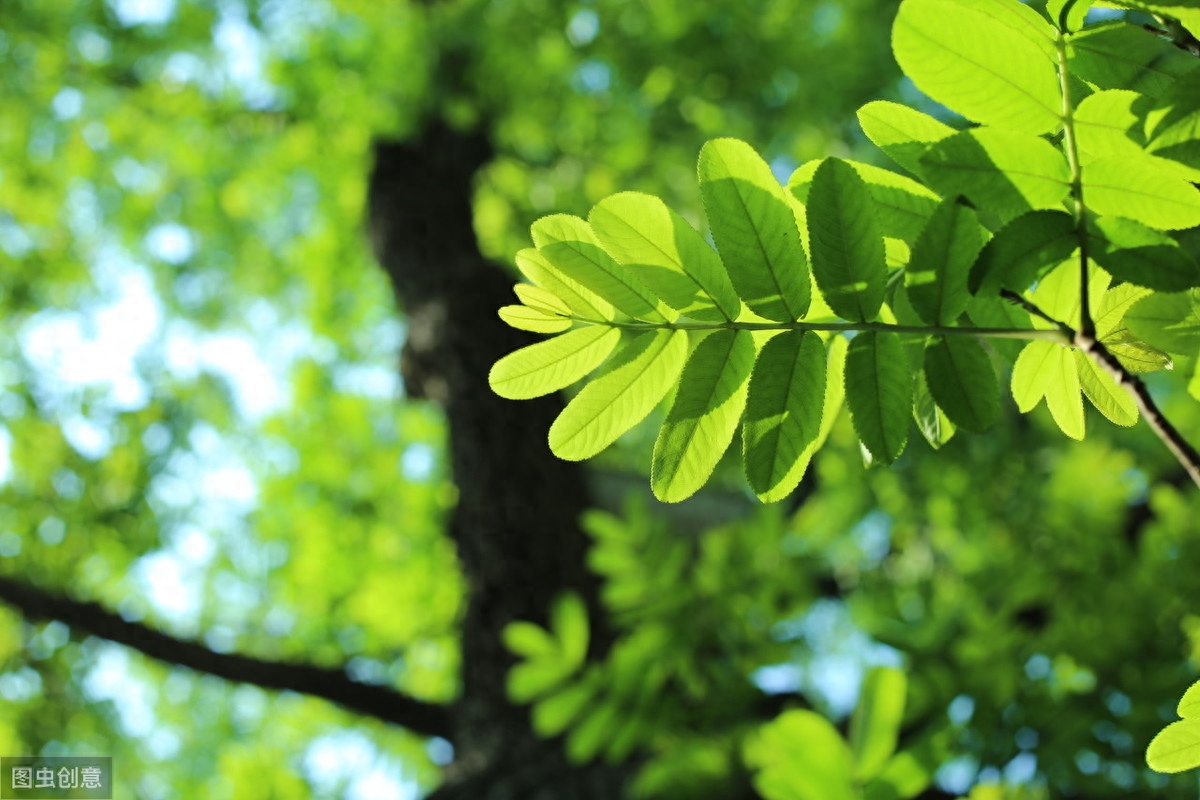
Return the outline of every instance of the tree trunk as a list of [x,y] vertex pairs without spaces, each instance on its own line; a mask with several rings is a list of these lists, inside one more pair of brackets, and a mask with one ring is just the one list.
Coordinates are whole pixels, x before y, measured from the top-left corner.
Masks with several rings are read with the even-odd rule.
[[495,309],[512,301],[511,278],[482,258],[474,237],[471,204],[473,175],[492,155],[486,139],[433,124],[415,142],[378,144],[370,188],[371,231],[377,257],[390,278],[407,321],[408,333],[401,362],[407,395],[435,401],[444,409],[448,425],[452,470],[459,494],[449,527],[469,591],[462,628],[462,693],[452,709],[454,761],[447,769],[445,784],[432,796],[440,800],[533,800],[537,798],[616,798],[623,797],[626,769],[599,766],[575,767],[566,760],[560,740],[543,741],[532,732],[527,709],[508,703],[504,678],[513,661],[499,638],[505,624],[519,619],[544,622],[554,596],[567,589],[581,592],[591,609],[594,636],[598,630],[596,582],[584,564],[587,541],[577,522],[588,502],[581,467],[556,460],[548,450],[545,432],[562,405],[557,395],[519,404],[501,399],[489,390],[487,374],[495,360],[534,339],[501,323]]

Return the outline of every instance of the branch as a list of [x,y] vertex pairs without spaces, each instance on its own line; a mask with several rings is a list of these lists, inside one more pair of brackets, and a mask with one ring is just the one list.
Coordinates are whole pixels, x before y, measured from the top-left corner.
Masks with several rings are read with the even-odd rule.
[[1018,305],[1030,313],[1054,325],[1077,347],[1113,378],[1116,384],[1130,393],[1139,409],[1154,432],[1173,454],[1196,485],[1200,488],[1200,455],[1164,415],[1151,396],[1144,382],[1136,375],[1128,371],[1120,362],[1094,335],[1075,330],[1068,325],[1048,315],[1034,304],[1018,294],[1005,290],[1001,293],[1005,299]]
[[388,688],[353,681],[341,669],[275,662],[242,655],[217,653],[197,643],[172,636],[137,622],[128,621],[94,602],[76,601],[0,575],[0,599],[14,606],[30,619],[55,619],[92,635],[125,645],[155,659],[233,681],[248,683],[270,690],[287,690],[322,698],[355,712],[407,728],[420,735],[450,738],[450,713],[446,707],[413,699]]
[[1112,377],[1116,383],[1130,393],[1152,429],[1168,448],[1187,472],[1195,484],[1200,488],[1200,453],[1187,441],[1164,415],[1151,396],[1144,382],[1137,376],[1129,372],[1105,346],[1094,337],[1076,332],[1073,338],[1075,345],[1079,348]]

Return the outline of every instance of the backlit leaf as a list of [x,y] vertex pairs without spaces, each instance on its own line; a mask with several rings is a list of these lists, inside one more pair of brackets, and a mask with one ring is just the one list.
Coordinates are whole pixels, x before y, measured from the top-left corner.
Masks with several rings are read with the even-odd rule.
[[1138,25],[1123,21],[1107,21],[1086,28],[1068,38],[1068,65],[1071,72],[1101,89],[1129,89],[1156,97],[1169,87],[1175,78],[1195,68],[1197,59]]
[[886,273],[883,242],[874,213],[873,201],[866,185],[851,166],[837,159],[828,159],[816,170],[808,196],[807,217],[813,273],[827,303],[843,319],[868,322],[876,317],[882,304]]
[[969,296],[967,287],[968,275],[983,245],[981,230],[975,212],[949,197],[940,204],[913,247],[910,262],[904,274],[908,300],[923,320],[930,325],[951,325],[965,309]]
[[615,312],[611,304],[551,264],[540,252],[533,248],[527,248],[517,253],[515,261],[519,271],[535,285],[544,289],[558,298],[576,315],[585,319],[600,321],[613,319]]
[[802,476],[796,469],[801,455],[819,435],[826,385],[825,345],[814,332],[786,331],[769,340],[758,355],[750,384],[743,428],[743,456],[748,483],[764,503],[781,499],[791,492]]
[[876,776],[895,750],[904,708],[907,682],[902,670],[889,667],[875,667],[866,673],[849,728],[849,742],[854,764],[853,779],[860,784]]
[[687,356],[687,334],[683,331],[656,330],[640,333],[624,345],[603,368],[567,405],[549,429],[549,444],[555,455],[566,460],[583,460],[598,454],[653,410],[677,381]]
[[1200,316],[1197,312],[1196,304],[1191,293],[1153,294],[1135,303],[1125,316],[1125,324],[1134,335],[1150,344],[1167,352],[1190,355],[1200,354]]
[[929,115],[906,106],[888,101],[872,101],[859,109],[857,116],[863,131],[871,141],[901,166],[916,174],[920,174],[920,160],[931,144],[954,134],[956,130]]
[[893,333],[868,331],[857,334],[849,344],[845,372],[846,401],[858,436],[877,462],[890,463],[900,456],[907,440],[912,393],[911,376],[900,337]]
[[1151,227],[1168,230],[1184,229],[1200,225],[1200,191],[1168,169],[1147,158],[1139,159],[1122,156],[1101,158],[1088,163],[1083,171],[1083,190],[1086,203],[1099,214],[1126,217]]
[[1078,369],[1079,381],[1084,394],[1088,399],[1107,419],[1115,424],[1128,427],[1137,423],[1138,411],[1136,402],[1130,393],[1117,385],[1109,374],[1081,351],[1075,349],[1074,356]]
[[618,263],[603,249],[586,221],[580,218],[565,214],[556,214],[538,219],[531,228],[533,240],[546,260],[561,271],[610,303],[613,307],[632,318],[660,322],[677,317],[639,279]]
[[566,387],[585,377],[604,361],[620,341],[619,329],[599,326],[591,326],[566,332],[551,339],[527,346],[505,356],[494,364],[489,374],[489,385],[499,396],[511,399],[528,399],[544,395]]
[[732,282],[742,300],[757,314],[767,319],[785,321],[802,319],[808,311],[810,300],[810,283],[807,260],[801,245],[795,217],[782,188],[766,163],[747,143],[733,139],[716,139],[706,143],[700,152],[699,169],[700,188],[712,234]]
[[1193,257],[1168,235],[1130,219],[1118,217],[1101,217],[1092,221],[1093,241],[1090,253],[1096,262],[1103,267],[1116,279],[1163,292],[1177,292],[1200,285],[1200,266]]
[[625,192],[604,198],[589,213],[589,222],[603,247],[673,308],[694,319],[711,321],[736,319],[742,306],[720,258],[695,230],[677,213],[655,196],[633,192]]
[[500,318],[513,328],[540,333],[556,333],[569,329],[572,324],[571,320],[523,305],[510,305],[501,307],[498,311]]
[[685,365],[674,401],[655,443],[652,464],[651,485],[656,497],[665,502],[676,502],[691,496],[705,483],[729,445],[745,406],[749,380],[755,357],[754,337],[747,331],[720,330],[710,334],[698,344]]
[[980,210],[996,214],[1004,222],[1030,210],[1058,208],[1069,189],[1069,172],[1065,158],[1056,148],[1044,139],[1028,134],[988,128],[978,128],[960,132],[934,144],[921,159],[923,173],[930,185],[944,196],[962,194]]
[[995,423],[1000,413],[997,378],[986,351],[976,339],[963,336],[934,337],[926,347],[924,367],[929,389],[937,403],[955,425],[971,431],[981,432]]
[[1151,741],[1146,753],[1147,764],[1155,771],[1166,773],[1177,773],[1200,766],[1200,719],[1191,718],[1177,721],[1169,725],[1158,733]]
[[[906,0],[900,6],[893,29],[893,51],[904,72],[929,96],[974,121],[1032,134],[1048,133],[1060,127],[1061,100],[1055,64],[1046,46],[1046,37],[1054,37],[1049,25],[1035,15],[1035,22],[1009,24],[977,6],[945,0]],[[1019,6],[1014,0],[999,5]]]
[[971,290],[994,295],[1002,288],[1021,293],[1047,272],[1067,259],[1078,246],[1075,223],[1070,214],[1055,210],[1038,210],[1017,217],[1002,228],[987,242],[971,272],[969,283]]

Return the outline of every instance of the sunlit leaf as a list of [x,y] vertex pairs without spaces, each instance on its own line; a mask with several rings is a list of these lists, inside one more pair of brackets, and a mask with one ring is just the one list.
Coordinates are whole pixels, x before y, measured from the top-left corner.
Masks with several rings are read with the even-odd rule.
[[1200,767],[1200,719],[1190,718],[1172,723],[1158,733],[1149,744],[1146,753],[1147,764],[1156,771],[1166,773],[1175,773]]
[[1087,204],[1099,214],[1130,218],[1149,227],[1170,230],[1188,228],[1200,225],[1200,191],[1174,173],[1150,160],[1125,157],[1106,157],[1088,163],[1083,172],[1083,191]]
[[676,396],[655,444],[652,464],[651,485],[656,497],[665,502],[677,502],[695,493],[707,480],[731,441],[745,406],[749,380],[755,357],[754,337],[747,331],[720,330],[708,335],[693,351],[683,371]]
[[1040,210],[1021,215],[1004,226],[987,242],[970,274],[969,286],[974,291],[995,295],[1002,287],[1015,292],[1022,292],[1046,273],[1066,260],[1078,246],[1075,220],[1066,212],[1053,210]]
[[1115,424],[1128,427],[1137,423],[1138,411],[1136,402],[1129,392],[1117,385],[1109,373],[1103,369],[1081,351],[1075,350],[1074,355],[1077,365],[1081,389],[1090,402],[1109,420]]
[[901,166],[916,174],[920,174],[920,160],[931,144],[954,134],[955,129],[928,115],[904,105],[888,101],[873,101],[860,108],[857,115],[864,132],[871,141]]
[[503,357],[493,365],[488,377],[490,386],[499,396],[511,399],[528,399],[544,395],[566,387],[583,378],[603,362],[618,344],[621,337],[618,329],[599,326],[591,326],[566,332],[551,339],[530,345]]
[[679,379],[687,354],[687,334],[682,331],[657,330],[640,333],[624,345],[603,368],[568,404],[549,429],[550,448],[558,457],[568,460],[583,460],[598,454],[652,411]]
[[922,170],[930,185],[944,195],[962,194],[980,210],[996,214],[1004,222],[1030,210],[1057,208],[1069,190],[1069,171],[1063,155],[1045,139],[1027,134],[988,128],[979,128],[960,132],[932,145],[921,160]]
[[1053,41],[1053,31],[1040,17],[1002,19],[988,13],[990,3],[968,5],[950,0],[907,0],[901,4],[893,29],[893,50],[904,72],[930,97],[973,120],[1031,134],[1049,133],[1060,126],[1061,101],[1057,74],[1046,40]]
[[1114,20],[1087,27],[1069,38],[1068,58],[1070,71],[1101,89],[1127,89],[1150,95],[1159,95],[1179,76],[1185,74],[1196,67],[1196,59],[1170,43],[1137,25],[1124,21]]
[[585,319],[600,321],[614,319],[614,310],[611,304],[577,281],[564,274],[548,262],[544,255],[533,248],[527,248],[517,253],[515,263],[522,274],[535,285],[547,291],[560,300],[575,314]]
[[866,673],[849,728],[849,742],[853,760],[853,778],[858,783],[869,781],[877,775],[895,750],[904,709],[907,681],[902,670],[889,667],[875,667]]
[[1129,219],[1118,217],[1100,217],[1092,222],[1093,243],[1090,252],[1095,261],[1107,270],[1114,278],[1140,286],[1165,292],[1180,291],[1200,285],[1200,267],[1193,256],[1181,247],[1177,241],[1165,234]]
[[700,188],[713,237],[735,288],[743,301],[757,314],[767,319],[786,321],[802,319],[809,309],[810,285],[807,260],[801,245],[794,214],[781,187],[764,160],[746,143],[733,139],[716,139],[706,143],[700,152],[699,169]]
[[501,307],[498,311],[500,318],[513,328],[540,333],[556,333],[564,331],[570,328],[572,323],[569,319],[544,312],[538,309],[522,305],[509,305]]
[[693,319],[710,321],[737,318],[742,304],[718,255],[686,221],[657,197],[634,192],[624,192],[604,199],[590,210],[589,222],[604,248],[632,272],[669,305]]
[[677,316],[650,291],[639,279],[618,263],[603,249],[586,221],[580,218],[565,214],[556,214],[538,219],[531,228],[533,239],[539,251],[550,264],[610,303],[616,309],[633,318],[661,322]]

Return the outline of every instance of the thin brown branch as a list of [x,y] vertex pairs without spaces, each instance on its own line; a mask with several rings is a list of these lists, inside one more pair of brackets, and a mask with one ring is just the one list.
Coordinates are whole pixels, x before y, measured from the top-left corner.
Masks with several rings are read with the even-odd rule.
[[421,735],[449,738],[451,734],[450,713],[447,707],[414,699],[387,687],[360,683],[349,678],[342,669],[272,661],[236,654],[219,653],[195,642],[178,638],[137,622],[128,621],[94,602],[74,600],[0,575],[0,599],[18,609],[29,619],[55,619],[86,633],[130,647],[150,657],[228,680],[252,684],[269,690],[292,691],[324,699],[355,712],[407,728]]
[[1128,371],[1110,351],[1094,337],[1076,333],[1073,342],[1078,347],[1113,378],[1116,383],[1130,393],[1151,428],[1177,459],[1196,485],[1200,488],[1200,455],[1165,416],[1154,401],[1145,384],[1138,376]]

